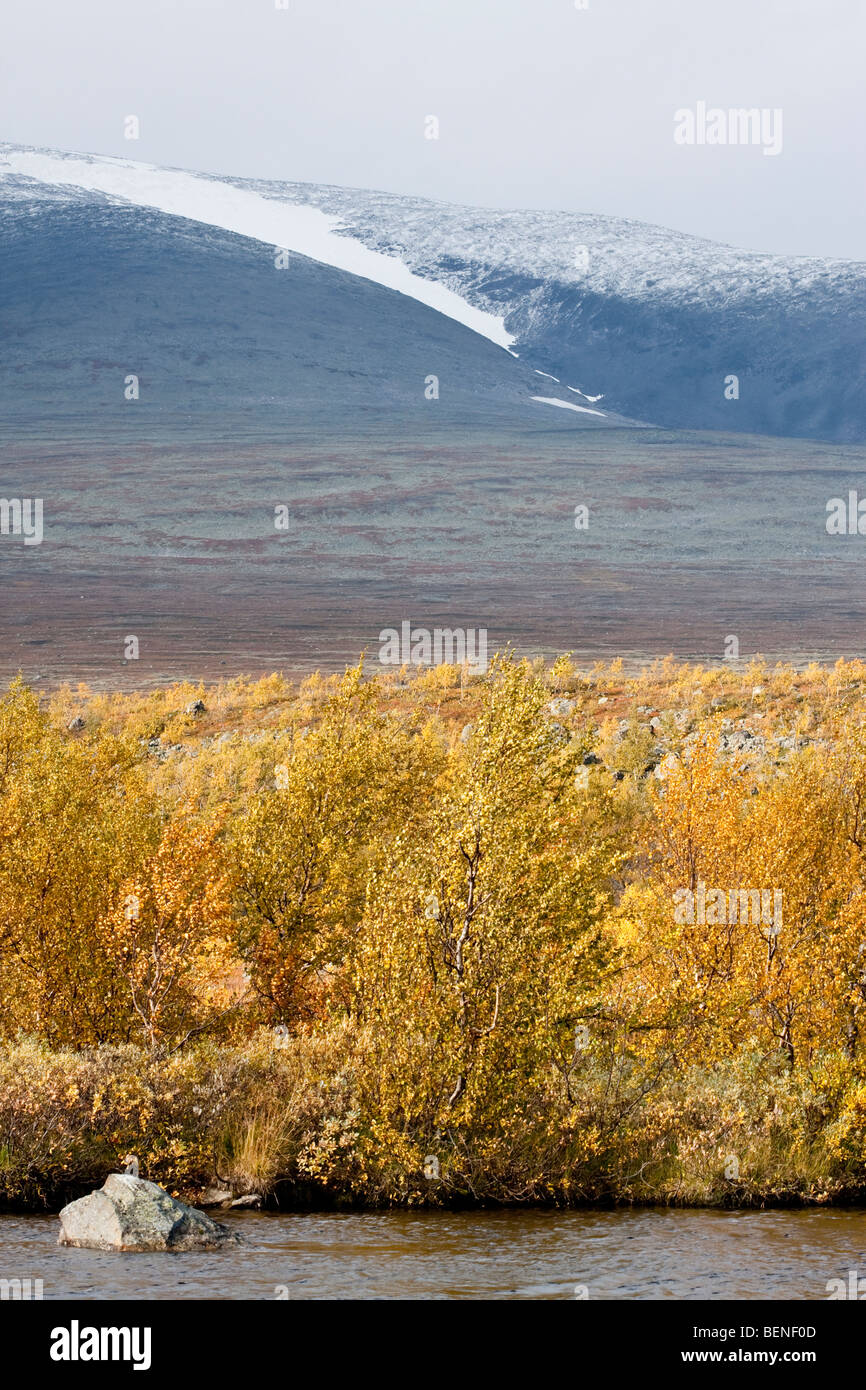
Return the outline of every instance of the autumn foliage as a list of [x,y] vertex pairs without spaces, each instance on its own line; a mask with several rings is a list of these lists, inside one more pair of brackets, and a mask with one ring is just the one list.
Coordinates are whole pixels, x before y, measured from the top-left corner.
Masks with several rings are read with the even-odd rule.
[[[143,1153],[155,1176],[170,1166],[191,1186],[227,1172],[261,1191],[282,1180],[365,1201],[576,1200],[605,1193],[649,1200],[829,1199],[866,1179],[866,667],[699,669],[664,662],[628,677],[620,665],[581,672],[564,656],[550,669],[503,655],[479,678],[448,668],[370,678],[360,666],[293,686],[279,677],[124,697],[65,689],[43,701],[18,680],[0,702],[0,1033],[0,1177],[9,1189],[49,1192],[121,1147]],[[229,1101],[227,1076],[244,1077]]]

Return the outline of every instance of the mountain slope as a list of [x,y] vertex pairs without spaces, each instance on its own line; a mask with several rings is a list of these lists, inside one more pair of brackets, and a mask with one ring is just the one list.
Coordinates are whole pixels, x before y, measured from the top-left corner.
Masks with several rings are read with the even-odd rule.
[[[8,172],[0,181],[3,234],[0,252],[0,403],[5,421],[61,415],[100,427],[107,418],[154,412],[216,413],[245,408],[287,410],[322,423],[339,414],[357,417],[383,411],[479,424],[492,420],[553,428],[610,423],[591,406],[580,412],[553,410],[536,398],[557,396],[529,367],[476,331],[413,298],[354,274],[293,253],[279,269],[271,245],[87,190],[55,186]],[[126,382],[136,376],[138,399],[126,400]]]
[[[551,212],[493,211],[354,190],[257,182],[254,187],[270,198],[306,203],[340,217],[346,232],[369,246],[401,257],[414,272],[440,281],[481,308],[502,316],[524,359],[591,394],[604,393],[603,407],[670,427],[721,428],[854,442],[866,439],[866,400],[861,388],[866,362],[866,264],[750,253],[658,227],[622,219]],[[725,378],[739,376],[739,399],[725,399]]]
[[[713,428],[858,442],[866,439],[866,400],[859,388],[866,364],[866,264],[750,253],[643,223],[594,215],[477,209],[378,192],[187,173],[120,160],[4,146],[0,160],[0,186],[17,175],[114,194],[127,201],[274,243],[415,298],[521,357],[520,361],[545,376],[540,394],[670,427]],[[732,376],[738,377],[738,394],[728,387]]]

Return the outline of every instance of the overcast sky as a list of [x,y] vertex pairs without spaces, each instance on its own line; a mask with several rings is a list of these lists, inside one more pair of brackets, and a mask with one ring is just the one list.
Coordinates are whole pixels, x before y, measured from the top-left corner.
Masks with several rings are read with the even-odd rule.
[[[271,0],[49,0],[20,5],[4,0],[0,31],[0,139],[217,172],[377,188],[499,207],[535,207],[624,215],[758,250],[866,259],[863,92],[866,10],[865,0],[591,0],[584,12],[571,0],[290,0],[283,11]],[[782,108],[783,152],[767,157],[759,146],[679,146],[673,140],[674,112],[703,100],[711,107]],[[124,140],[123,120],[132,113],[141,119],[140,140]],[[425,140],[424,122],[430,114],[440,119],[440,139]]]

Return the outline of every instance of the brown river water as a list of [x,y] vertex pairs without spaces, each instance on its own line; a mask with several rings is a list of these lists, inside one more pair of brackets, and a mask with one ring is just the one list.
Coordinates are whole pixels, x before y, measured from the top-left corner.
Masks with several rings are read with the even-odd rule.
[[866,1210],[733,1211],[629,1209],[621,1210],[368,1213],[232,1214],[224,1220],[244,1238],[240,1248],[209,1254],[115,1254],[57,1247],[58,1220],[50,1216],[0,1216],[0,1278],[42,1279],[44,1299],[384,1300],[402,1299],[549,1300],[599,1299],[608,1300],[827,1300],[829,1280],[849,1280],[851,1270],[866,1281]]

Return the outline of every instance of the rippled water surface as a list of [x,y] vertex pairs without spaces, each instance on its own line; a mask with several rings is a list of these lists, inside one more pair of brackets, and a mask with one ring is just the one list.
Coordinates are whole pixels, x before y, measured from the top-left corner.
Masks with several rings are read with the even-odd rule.
[[851,1269],[866,1275],[866,1212],[846,1210],[751,1212],[644,1210],[615,1211],[338,1214],[235,1214],[224,1218],[243,1238],[242,1248],[209,1254],[116,1254],[58,1248],[56,1216],[0,1216],[0,1277],[42,1279],[45,1298],[126,1299],[511,1299],[533,1300],[566,1299],[827,1299],[827,1280],[847,1277]]

